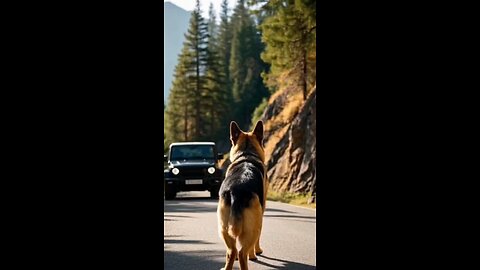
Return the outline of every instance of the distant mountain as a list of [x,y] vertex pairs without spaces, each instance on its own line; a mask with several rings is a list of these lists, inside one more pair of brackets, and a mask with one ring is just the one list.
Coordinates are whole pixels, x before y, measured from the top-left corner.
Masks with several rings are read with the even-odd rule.
[[190,17],[190,12],[183,9],[170,2],[164,2],[164,102],[167,103],[169,91],[173,81],[174,69],[177,63],[178,57],[184,42],[184,35],[188,29]]

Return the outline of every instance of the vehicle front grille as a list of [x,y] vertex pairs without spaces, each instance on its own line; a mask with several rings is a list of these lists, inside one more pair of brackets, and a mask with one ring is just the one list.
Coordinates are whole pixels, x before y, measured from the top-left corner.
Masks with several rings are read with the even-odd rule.
[[207,168],[180,168],[180,172],[179,175],[186,178],[202,178],[206,175],[207,171]]

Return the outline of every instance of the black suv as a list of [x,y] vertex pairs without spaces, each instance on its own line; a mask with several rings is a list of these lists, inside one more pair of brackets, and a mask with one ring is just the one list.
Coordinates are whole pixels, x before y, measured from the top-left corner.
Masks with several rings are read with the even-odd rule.
[[212,198],[217,198],[219,189],[223,179],[223,174],[221,170],[218,166],[218,160],[223,158],[222,154],[216,152],[215,142],[183,142],[181,143],[172,143],[169,148],[169,155],[164,155],[164,161],[168,161],[168,168],[164,170],[165,192],[165,199],[170,200],[175,198],[177,192],[184,191],[202,191],[209,190]]

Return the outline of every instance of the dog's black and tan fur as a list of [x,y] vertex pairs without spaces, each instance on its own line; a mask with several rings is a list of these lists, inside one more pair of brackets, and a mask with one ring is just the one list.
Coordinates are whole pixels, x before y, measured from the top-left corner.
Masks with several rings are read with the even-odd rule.
[[[227,249],[226,258],[225,270],[231,270],[237,255],[239,261],[241,270],[248,270],[247,259],[255,260],[257,255],[262,253],[259,243],[265,206],[267,188],[266,171],[264,163],[265,159],[263,145],[263,123],[259,121],[252,132],[247,133],[242,131],[235,122],[231,122],[230,127],[230,137],[232,144],[230,152],[230,159],[231,163],[227,170],[226,175],[219,192],[219,202],[217,210],[219,233],[225,244]],[[236,242],[239,241],[240,247],[237,253]]]

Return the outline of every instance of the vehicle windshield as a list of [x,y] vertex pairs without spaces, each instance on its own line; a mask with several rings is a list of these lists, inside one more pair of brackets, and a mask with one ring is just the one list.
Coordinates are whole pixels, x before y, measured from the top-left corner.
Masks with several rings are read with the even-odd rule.
[[213,146],[209,145],[186,145],[182,146],[176,146],[171,148],[170,160],[187,160],[210,159],[214,159],[214,155]]

